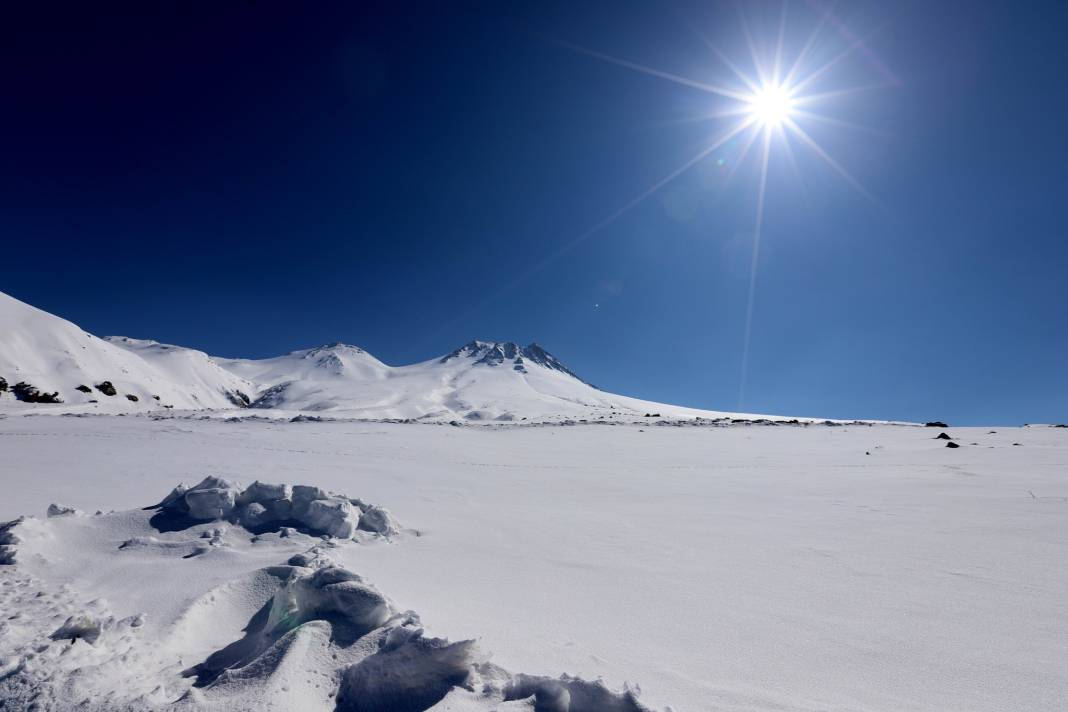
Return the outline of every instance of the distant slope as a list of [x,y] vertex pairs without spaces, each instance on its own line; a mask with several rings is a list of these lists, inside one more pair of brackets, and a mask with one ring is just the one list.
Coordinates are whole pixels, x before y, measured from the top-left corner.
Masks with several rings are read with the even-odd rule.
[[[621,421],[647,417],[678,418],[720,418],[738,415],[666,405],[603,392],[583,380],[555,356],[537,344],[522,346],[513,342],[472,341],[443,356],[408,366],[389,366],[357,346],[335,343],[264,359],[217,358],[194,349],[126,337],[97,338],[71,323],[0,293],[0,376],[7,384],[0,383],[0,410],[11,412],[109,412],[167,407],[182,410],[231,410],[248,406],[271,417],[291,417],[300,413],[318,413],[340,418],[488,422],[558,422],[568,420]],[[28,402],[58,400],[61,404]]]
[[535,343],[524,347],[512,342],[472,341],[444,356],[409,366],[390,367],[356,346],[333,344],[263,360],[215,359],[223,367],[263,386],[252,406],[280,411],[328,413],[334,416],[377,419],[419,419],[505,422],[574,419],[605,419],[644,417],[646,413],[670,417],[722,417],[722,413],[675,407],[603,392],[583,381],[556,357]]
[[[89,334],[74,324],[0,293],[0,377],[8,383],[8,390],[0,395],[0,405],[6,409],[16,407],[15,387],[22,382],[34,390],[22,389],[22,398],[34,399],[33,391],[47,396],[52,394],[66,405],[89,405],[103,411],[157,408],[166,405],[181,409],[231,408],[230,392],[254,390],[252,384],[220,368],[203,353],[147,342],[114,343]],[[162,354],[167,348],[175,348],[175,354]]]

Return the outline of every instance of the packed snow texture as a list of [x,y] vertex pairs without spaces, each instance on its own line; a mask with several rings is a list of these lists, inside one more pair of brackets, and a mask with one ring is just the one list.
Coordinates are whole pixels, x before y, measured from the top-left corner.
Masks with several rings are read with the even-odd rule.
[[[29,699],[90,701],[89,709],[363,709],[360,704],[421,705],[447,689],[436,710],[633,710],[638,703],[650,709],[803,712],[1060,710],[1068,696],[1068,429],[786,425],[475,428],[375,423],[225,421],[129,416],[0,419],[4,496],[0,501],[0,521],[36,514],[0,530],[0,552],[13,552],[14,566],[0,566],[0,679],[11,710]],[[229,482],[305,482],[387,506],[404,526],[388,538],[357,528],[352,539],[315,538],[306,525],[247,530],[234,515],[163,532],[151,523],[165,508],[134,509],[167,493],[177,481],[196,482],[207,472]],[[234,508],[284,499],[285,488],[264,484],[235,489]],[[44,516],[52,501],[83,512],[117,513]]]
[[[525,700],[527,708],[565,712],[604,710],[645,710],[628,690],[613,692],[599,682],[510,674],[489,662],[473,640],[454,642],[427,635],[417,613],[401,610],[369,581],[336,562],[333,555],[352,545],[358,514],[343,528],[337,519],[315,520],[316,506],[325,502],[359,510],[360,502],[313,487],[255,483],[247,488],[211,475],[192,488],[177,487],[157,505],[145,509],[89,516],[70,509],[44,520],[25,519],[4,525],[2,531],[22,557],[0,569],[0,602],[8,614],[0,629],[0,709],[82,710],[315,710],[341,712],[420,712],[433,709],[455,709],[450,694],[463,698],[463,709],[492,711],[507,700]],[[211,526],[220,520],[242,523],[250,508],[282,513],[270,530]],[[113,605],[129,606],[132,599],[147,609],[118,619]],[[134,595],[124,595],[128,576],[137,578]],[[293,519],[307,525],[302,531],[280,525]],[[264,565],[265,560],[290,554],[285,561]],[[114,539],[140,532],[116,547]],[[108,597],[90,597],[106,589]]]

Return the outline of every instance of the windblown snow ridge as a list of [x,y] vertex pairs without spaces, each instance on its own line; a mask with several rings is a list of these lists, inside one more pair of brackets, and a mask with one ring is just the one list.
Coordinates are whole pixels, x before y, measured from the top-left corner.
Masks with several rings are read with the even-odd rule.
[[0,709],[68,710],[227,710],[298,709],[319,712],[387,712],[531,710],[542,712],[649,712],[638,700],[638,688],[613,691],[602,682],[511,673],[490,662],[474,640],[451,641],[428,634],[417,613],[399,608],[372,583],[337,561],[349,546],[372,545],[402,531],[386,510],[312,486],[254,483],[247,487],[211,475],[192,487],[176,486],[160,503],[144,509],[87,516],[68,506],[52,505],[47,519],[25,518],[0,525],[4,567],[0,565],[0,608],[9,615],[0,624]]

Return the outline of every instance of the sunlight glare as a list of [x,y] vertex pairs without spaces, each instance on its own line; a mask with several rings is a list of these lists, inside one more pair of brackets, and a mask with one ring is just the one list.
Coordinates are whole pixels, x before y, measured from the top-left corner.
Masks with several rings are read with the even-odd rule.
[[775,128],[790,118],[794,102],[786,88],[780,85],[766,85],[747,99],[751,116],[764,127]]

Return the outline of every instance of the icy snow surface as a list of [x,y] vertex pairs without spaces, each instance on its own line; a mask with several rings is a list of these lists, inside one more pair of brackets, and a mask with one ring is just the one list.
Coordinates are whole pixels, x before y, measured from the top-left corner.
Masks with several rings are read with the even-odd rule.
[[[1068,681],[1068,428],[947,428],[957,450],[936,438],[940,428],[824,425],[461,427],[421,424],[242,421],[132,415],[125,417],[0,417],[0,521],[34,515],[0,531],[0,561],[12,551],[15,564],[0,566],[0,709],[25,709],[34,698],[42,709],[175,709],[440,710],[657,710],[890,711],[968,712],[1064,709]],[[375,506],[387,508],[391,527],[360,526]],[[322,520],[307,516],[316,501],[326,502]],[[326,527],[342,538],[320,538]]]

